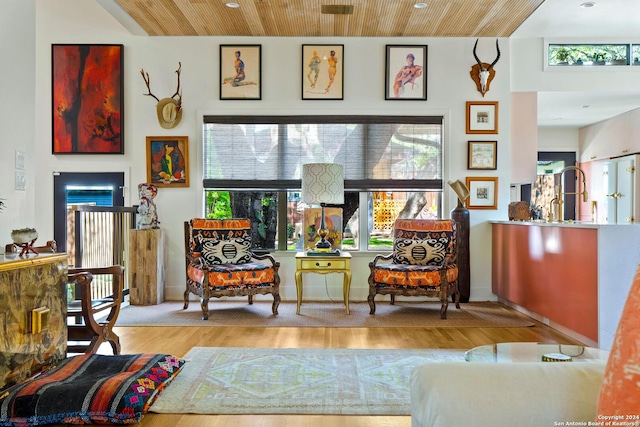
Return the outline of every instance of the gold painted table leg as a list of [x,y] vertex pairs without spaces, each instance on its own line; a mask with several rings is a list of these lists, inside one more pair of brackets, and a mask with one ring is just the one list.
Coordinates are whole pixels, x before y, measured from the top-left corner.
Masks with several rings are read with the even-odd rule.
[[344,271],[343,285],[344,301],[346,308],[346,313],[350,315],[349,304],[350,287],[351,279],[351,273],[350,271],[346,271],[345,273]]
[[302,298],[302,293],[303,289],[302,282],[302,274],[300,271],[296,271],[295,275],[295,279],[297,296],[297,307],[296,314],[300,315],[300,309]]

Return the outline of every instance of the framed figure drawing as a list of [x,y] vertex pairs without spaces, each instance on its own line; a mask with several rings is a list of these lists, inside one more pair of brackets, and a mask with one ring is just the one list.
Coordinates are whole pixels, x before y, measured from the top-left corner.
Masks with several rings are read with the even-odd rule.
[[386,45],[385,100],[427,100],[427,51],[428,47],[425,45]]
[[344,61],[344,45],[317,45],[302,45],[302,99],[305,100],[313,99],[318,100],[342,100],[344,89],[343,85]]
[[220,100],[261,100],[261,45],[220,45]]
[[498,134],[498,101],[472,101],[466,103],[466,134]]
[[468,141],[468,169],[489,170],[495,170],[497,167],[497,141]]
[[188,151],[188,137],[184,136],[175,137],[173,136],[146,137],[147,167],[147,183],[151,183],[158,187],[189,187]]
[[91,44],[51,44],[52,69],[52,154],[124,154],[123,134],[124,101],[123,76],[123,45]]
[[469,209],[497,209],[498,179],[497,177],[466,177],[466,185],[469,190],[469,196],[466,201],[466,207]]

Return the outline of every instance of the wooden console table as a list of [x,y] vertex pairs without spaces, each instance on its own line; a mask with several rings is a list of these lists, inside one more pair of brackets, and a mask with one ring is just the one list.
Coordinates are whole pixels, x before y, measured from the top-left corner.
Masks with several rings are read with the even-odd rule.
[[[67,308],[66,291],[68,264],[68,255],[63,253],[55,254],[28,255],[22,258],[15,254],[0,255],[0,330],[2,334],[0,341],[0,351],[5,362],[0,365],[0,389],[16,384],[58,363],[66,357],[67,343],[67,333],[66,320]],[[34,331],[31,326],[32,312],[37,309],[49,309],[47,319]]]
[[296,314],[300,314],[300,308],[302,300],[303,288],[302,273],[308,273],[326,274],[333,273],[344,273],[343,284],[343,296],[347,314],[350,314],[349,309],[349,298],[351,278],[351,272],[350,268],[351,254],[343,251],[338,255],[309,255],[305,252],[298,252],[296,255],[296,270],[295,277],[297,296],[297,307]]

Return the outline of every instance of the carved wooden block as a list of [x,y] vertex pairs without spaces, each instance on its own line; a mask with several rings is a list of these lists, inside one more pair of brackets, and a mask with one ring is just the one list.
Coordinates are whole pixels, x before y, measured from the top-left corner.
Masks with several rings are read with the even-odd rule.
[[165,271],[164,264],[165,248],[164,235],[161,229],[130,230],[129,253],[129,262],[127,267],[130,293],[130,305],[155,305],[164,301],[164,293]]

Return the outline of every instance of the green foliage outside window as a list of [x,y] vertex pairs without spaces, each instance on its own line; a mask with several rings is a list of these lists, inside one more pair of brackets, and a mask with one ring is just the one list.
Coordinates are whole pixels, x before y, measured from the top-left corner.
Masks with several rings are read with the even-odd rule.
[[[630,44],[550,44],[548,48],[548,65],[552,66],[571,65],[629,65],[631,48]],[[633,52],[636,52],[636,46],[633,46]]]
[[218,219],[231,218],[232,214],[230,202],[230,194],[226,191],[205,191],[206,199],[206,217],[212,219]]

